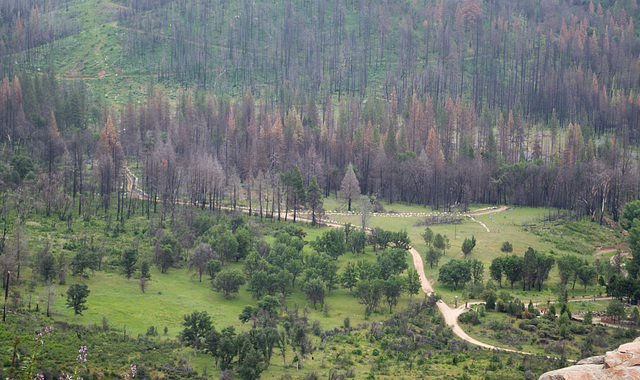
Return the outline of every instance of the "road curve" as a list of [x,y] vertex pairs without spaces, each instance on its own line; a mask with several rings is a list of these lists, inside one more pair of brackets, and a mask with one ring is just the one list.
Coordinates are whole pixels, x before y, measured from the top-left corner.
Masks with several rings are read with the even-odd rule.
[[[436,303],[442,314],[446,324],[451,327],[455,335],[468,342],[485,348],[525,354],[529,354],[529,353],[498,347],[479,341],[471,337],[462,329],[458,323],[458,317],[465,312],[464,305],[454,309],[450,307],[444,302],[441,300]],[[435,291],[426,276],[424,270],[424,264],[420,253],[412,246],[409,251],[412,256],[414,266],[419,275],[421,283],[422,289],[427,295],[431,295]]]

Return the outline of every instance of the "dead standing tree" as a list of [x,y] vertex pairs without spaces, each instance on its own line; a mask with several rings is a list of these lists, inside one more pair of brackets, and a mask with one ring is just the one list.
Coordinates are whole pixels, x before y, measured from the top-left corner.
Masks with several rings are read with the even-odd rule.
[[340,187],[340,195],[348,201],[348,211],[351,211],[351,204],[353,199],[357,198],[360,194],[360,188],[359,183],[354,172],[352,164],[349,164],[347,168],[346,173]]

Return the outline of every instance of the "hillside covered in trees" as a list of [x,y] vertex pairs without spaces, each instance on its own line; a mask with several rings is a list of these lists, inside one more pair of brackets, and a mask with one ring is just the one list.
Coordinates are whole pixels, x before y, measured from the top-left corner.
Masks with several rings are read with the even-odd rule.
[[[170,1],[94,2],[95,14],[76,1],[44,2],[33,0],[4,3],[0,54],[4,76],[0,97],[0,135],[7,163],[18,153],[45,166],[48,177],[61,176],[67,194],[85,193],[98,178],[82,178],[83,164],[98,157],[98,135],[110,115],[124,156],[141,164],[145,172],[141,186],[156,199],[213,203],[214,199],[245,189],[263,189],[265,200],[286,185],[278,175],[299,166],[306,186],[314,175],[326,195],[338,190],[349,162],[354,164],[361,192],[387,199],[447,208],[477,202],[568,208],[597,220],[607,214],[616,220],[624,202],[638,196],[638,166],[632,149],[639,136],[638,112],[639,48],[633,21],[638,13],[636,1],[558,3],[447,1],[410,3],[353,1],[267,2]],[[56,67],[56,49],[73,50],[81,38],[115,37],[100,30],[116,24],[118,45],[111,47],[123,83],[146,83],[144,101],[105,101],[98,90],[100,64],[86,69],[78,79]],[[122,161],[112,154],[107,184],[98,184],[102,197],[120,187]],[[76,66],[83,67],[92,57],[88,52]],[[21,171],[10,164],[2,172]],[[17,182],[13,173],[4,182]]]

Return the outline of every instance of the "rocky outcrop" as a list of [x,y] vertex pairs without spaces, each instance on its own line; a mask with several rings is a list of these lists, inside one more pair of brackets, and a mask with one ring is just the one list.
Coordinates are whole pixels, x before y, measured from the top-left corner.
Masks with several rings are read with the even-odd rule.
[[605,356],[603,355],[601,356],[596,356],[583,359],[577,362],[577,365],[600,364],[599,365],[605,364]]
[[621,379],[640,380],[640,338],[637,338],[634,342],[621,345],[617,350],[608,352],[605,355],[592,357],[580,360],[576,365],[553,371],[543,374],[538,380],[588,380],[611,379]]

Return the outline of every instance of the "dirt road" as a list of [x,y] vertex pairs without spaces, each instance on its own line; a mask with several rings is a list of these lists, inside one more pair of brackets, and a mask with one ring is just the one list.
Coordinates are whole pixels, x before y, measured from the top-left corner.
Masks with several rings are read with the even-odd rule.
[[[437,305],[444,318],[446,324],[451,327],[456,336],[470,343],[489,349],[495,349],[512,352],[516,352],[526,354],[528,353],[493,346],[479,341],[471,337],[462,329],[458,323],[458,317],[465,312],[464,304],[457,308],[452,308],[440,299],[437,304]],[[419,275],[423,291],[428,295],[432,294],[434,291],[432,285],[426,277],[424,270],[424,264],[420,254],[415,248],[411,247],[409,250],[412,256],[414,266]]]
[[472,216],[478,216],[488,214],[498,213],[504,211],[508,209],[508,207],[506,206],[502,206],[496,209],[485,210],[477,212],[467,214],[467,215]]
[[478,216],[482,215],[493,214],[501,212],[506,210],[509,208],[506,206],[502,206],[499,208],[495,208],[487,210],[482,210],[477,212],[464,214],[467,217],[473,221],[481,225],[487,232],[491,232],[491,231],[486,224],[485,224],[481,221],[475,219],[474,216]]

